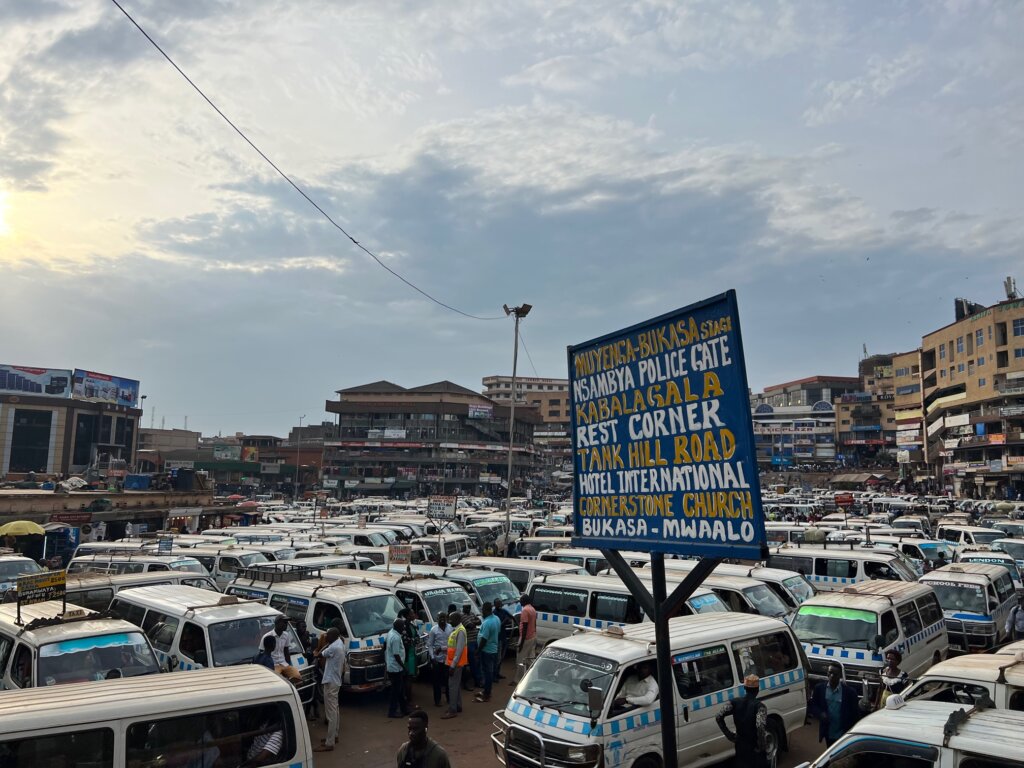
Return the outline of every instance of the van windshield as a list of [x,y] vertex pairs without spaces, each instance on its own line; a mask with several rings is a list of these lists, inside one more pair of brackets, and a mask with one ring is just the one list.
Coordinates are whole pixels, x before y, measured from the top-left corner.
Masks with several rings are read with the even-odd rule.
[[762,585],[753,586],[743,590],[744,594],[758,613],[763,616],[774,617],[786,616],[788,609],[779,597],[766,586]]
[[39,652],[37,681],[39,686],[102,680],[117,677],[132,677],[158,673],[160,669],[149,644],[142,632],[125,632],[67,640],[43,645]]
[[173,562],[169,564],[170,569],[176,571],[187,572],[205,575],[209,574],[200,562],[192,558]]
[[983,588],[979,585],[927,580],[927,585],[932,587],[939,602],[944,611],[962,612],[978,614],[987,614],[987,604]]
[[806,580],[800,576],[795,576],[790,578],[783,580],[783,586],[786,590],[797,602],[797,604],[801,604],[814,595],[814,590]]
[[974,532],[972,535],[976,544],[985,545],[989,545],[1004,536],[1003,532],[999,530],[994,530],[990,531],[982,531]]
[[1005,539],[1001,539],[993,543],[993,549],[1005,552],[1009,554],[1016,560],[1024,560],[1024,540],[1020,541],[1016,541]]
[[618,665],[613,661],[586,653],[549,647],[539,657],[515,691],[515,695],[535,706],[557,711],[589,717],[588,694],[581,690],[580,683],[585,680],[590,680],[593,687],[601,690],[604,694],[602,700],[606,699],[611,688]]
[[[248,617],[211,624],[208,629],[212,654],[213,665],[218,667],[249,663],[259,651],[263,636],[274,630],[275,614],[257,617]],[[301,654],[302,650],[290,629],[285,629],[289,637],[289,647],[293,658]]]
[[873,612],[855,609],[830,606],[811,605],[802,605],[793,623],[793,628],[799,640],[805,643],[867,649],[877,633],[877,616]]
[[497,598],[508,604],[519,602],[521,594],[506,576],[501,575],[478,578],[473,582],[482,602],[494,602]]
[[458,610],[463,610],[464,605],[472,603],[469,597],[463,589],[456,587],[449,587],[429,590],[423,593],[423,599],[427,606],[430,618],[433,622],[439,614],[447,611],[450,604],[455,604]]
[[954,550],[950,544],[943,542],[927,542],[917,544],[918,549],[920,550],[926,560],[933,563],[939,560],[940,552],[942,555],[942,559],[947,563],[953,562]]
[[355,638],[361,638],[380,635],[386,633],[392,626],[399,612],[404,607],[394,595],[389,594],[355,600],[345,603],[343,609],[352,633]]
[[695,614],[702,614],[724,612],[728,612],[729,609],[723,601],[714,593],[707,593],[709,594],[695,596],[686,601]]
[[30,559],[26,558],[0,562],[0,582],[15,581],[19,576],[29,574],[40,572],[42,569],[37,563]]

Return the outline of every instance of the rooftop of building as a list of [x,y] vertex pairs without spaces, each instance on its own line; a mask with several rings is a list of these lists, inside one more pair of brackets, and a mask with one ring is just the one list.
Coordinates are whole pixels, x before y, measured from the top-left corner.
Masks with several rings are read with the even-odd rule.
[[859,377],[841,376],[816,375],[765,387],[764,393],[768,393],[774,391],[796,386],[810,384],[818,384],[825,385],[835,383],[854,385],[858,385],[860,381]]
[[447,380],[440,381],[415,387],[407,388],[386,380],[381,380],[372,383],[336,390],[338,395],[353,394],[399,394],[404,393],[427,394],[456,394],[480,397],[479,393]]

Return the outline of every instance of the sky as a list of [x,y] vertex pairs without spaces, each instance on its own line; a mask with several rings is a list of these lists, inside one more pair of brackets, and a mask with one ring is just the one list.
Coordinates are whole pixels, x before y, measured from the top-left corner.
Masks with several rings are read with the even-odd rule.
[[1024,46],[1024,4],[1015,2],[812,2],[717,0],[513,0],[497,3],[462,0],[121,0],[125,8],[226,115],[342,227],[393,270],[442,302],[487,320],[471,319],[432,303],[380,267],[305,201],[215,113],[109,0],[2,0],[0,9],[0,363],[84,369],[139,379],[146,397],[144,423],[219,432],[286,434],[290,425],[319,422],[335,390],[384,378],[409,387],[445,379],[478,390],[482,376],[511,373],[513,328],[501,305],[533,304],[523,324],[519,374],[565,377],[567,347],[733,288],[738,294],[749,383],[753,389],[814,374],[853,375],[864,344],[871,354],[916,348],[922,335],[950,322],[957,295],[988,304],[1002,299],[1004,276],[1024,277]]

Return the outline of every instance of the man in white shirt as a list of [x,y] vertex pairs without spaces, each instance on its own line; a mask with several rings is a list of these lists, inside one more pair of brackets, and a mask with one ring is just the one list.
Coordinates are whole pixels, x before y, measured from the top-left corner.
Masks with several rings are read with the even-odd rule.
[[290,635],[287,631],[288,627],[288,620],[282,616],[278,616],[275,621],[274,629],[263,637],[272,636],[275,641],[275,647],[272,656],[275,666],[275,671],[294,683],[298,683],[301,679],[301,674],[297,668],[291,665]]
[[643,662],[636,667],[636,673],[627,677],[619,693],[620,694],[613,703],[614,708],[638,707],[647,706],[657,700],[659,693],[659,685],[652,675],[651,665],[647,662]]
[[322,681],[323,697],[328,727],[326,736],[322,744],[315,747],[313,751],[333,751],[337,739],[339,724],[339,693],[342,682],[347,651],[337,628],[331,627],[327,632],[327,644],[317,655],[325,660]]
[[432,669],[433,697],[435,706],[441,706],[441,692],[449,699],[447,655],[448,640],[453,630],[447,622],[447,613],[440,613],[437,619],[437,623],[431,628],[427,638],[427,647]]

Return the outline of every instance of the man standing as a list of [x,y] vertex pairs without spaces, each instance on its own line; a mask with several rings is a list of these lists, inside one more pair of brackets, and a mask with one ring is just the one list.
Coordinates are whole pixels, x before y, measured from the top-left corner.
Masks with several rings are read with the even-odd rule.
[[514,618],[511,612],[505,608],[502,599],[498,598],[494,600],[494,615],[498,617],[501,625],[501,632],[499,636],[499,648],[494,677],[494,681],[504,679],[504,676],[500,674],[501,670],[501,666],[507,655],[508,645],[511,635],[514,622]]
[[486,702],[490,701],[499,645],[499,637],[501,630],[500,620],[494,614],[491,602],[485,602],[481,607],[483,618],[479,631],[478,640],[483,676],[483,691],[474,698],[478,702]]
[[532,601],[529,595],[523,594],[520,599],[522,610],[520,616],[519,641],[516,658],[516,668],[515,677],[511,685],[517,684],[521,677],[525,664],[536,656],[537,612],[532,605]]
[[1012,609],[1007,618],[1005,629],[1008,640],[1015,642],[1024,639],[1024,612],[1019,604]]
[[468,669],[472,682],[464,675],[463,682],[464,689],[472,693],[475,687],[483,687],[483,676],[479,651],[479,639],[480,619],[467,611],[463,617],[463,625],[467,633]]
[[417,709],[408,718],[408,741],[402,744],[397,754],[397,768],[451,768],[449,758],[444,749],[427,736],[428,717],[427,713]]
[[338,629],[332,626],[327,632],[327,645],[316,655],[324,660],[322,684],[323,697],[328,727],[326,736],[322,744],[315,747],[313,751],[332,751],[337,740],[339,724],[339,695],[343,677],[346,650]]
[[463,619],[461,614],[457,612],[449,616],[452,627],[452,631],[448,639],[446,662],[448,668],[449,708],[441,719],[448,719],[456,717],[458,713],[462,711],[462,698],[461,679],[468,662],[468,647],[467,632],[463,624]]
[[392,628],[387,635],[385,647],[386,665],[390,686],[390,696],[388,718],[398,718],[408,715],[408,707],[405,697],[405,683],[404,679],[406,654],[403,636],[405,625],[404,619],[399,618],[394,621]]
[[447,647],[448,639],[452,632],[452,628],[447,624],[447,613],[440,613],[437,619],[437,623],[430,629],[427,640],[427,647],[432,669],[433,696],[435,706],[441,706],[441,696],[442,690],[450,704],[451,697],[448,684]]
[[298,669],[291,664],[290,636],[286,631],[288,627],[288,620],[283,616],[278,616],[275,620],[274,629],[263,637],[264,641],[268,637],[274,638],[275,646],[272,655],[276,671],[290,681],[294,683],[301,681],[301,674]]
[[[767,707],[757,698],[759,691],[759,677],[753,673],[745,677],[743,682],[745,697],[731,700],[720,710],[716,717],[717,725],[729,741],[736,745],[734,765],[752,768],[768,768],[767,741]],[[734,734],[727,726],[725,718],[732,714],[736,730]]]
[[842,668],[837,664],[831,664],[828,669],[827,682],[818,683],[814,688],[808,712],[819,719],[819,741],[825,740],[827,746],[834,744],[860,717],[862,713],[857,690],[852,686],[842,681]]

